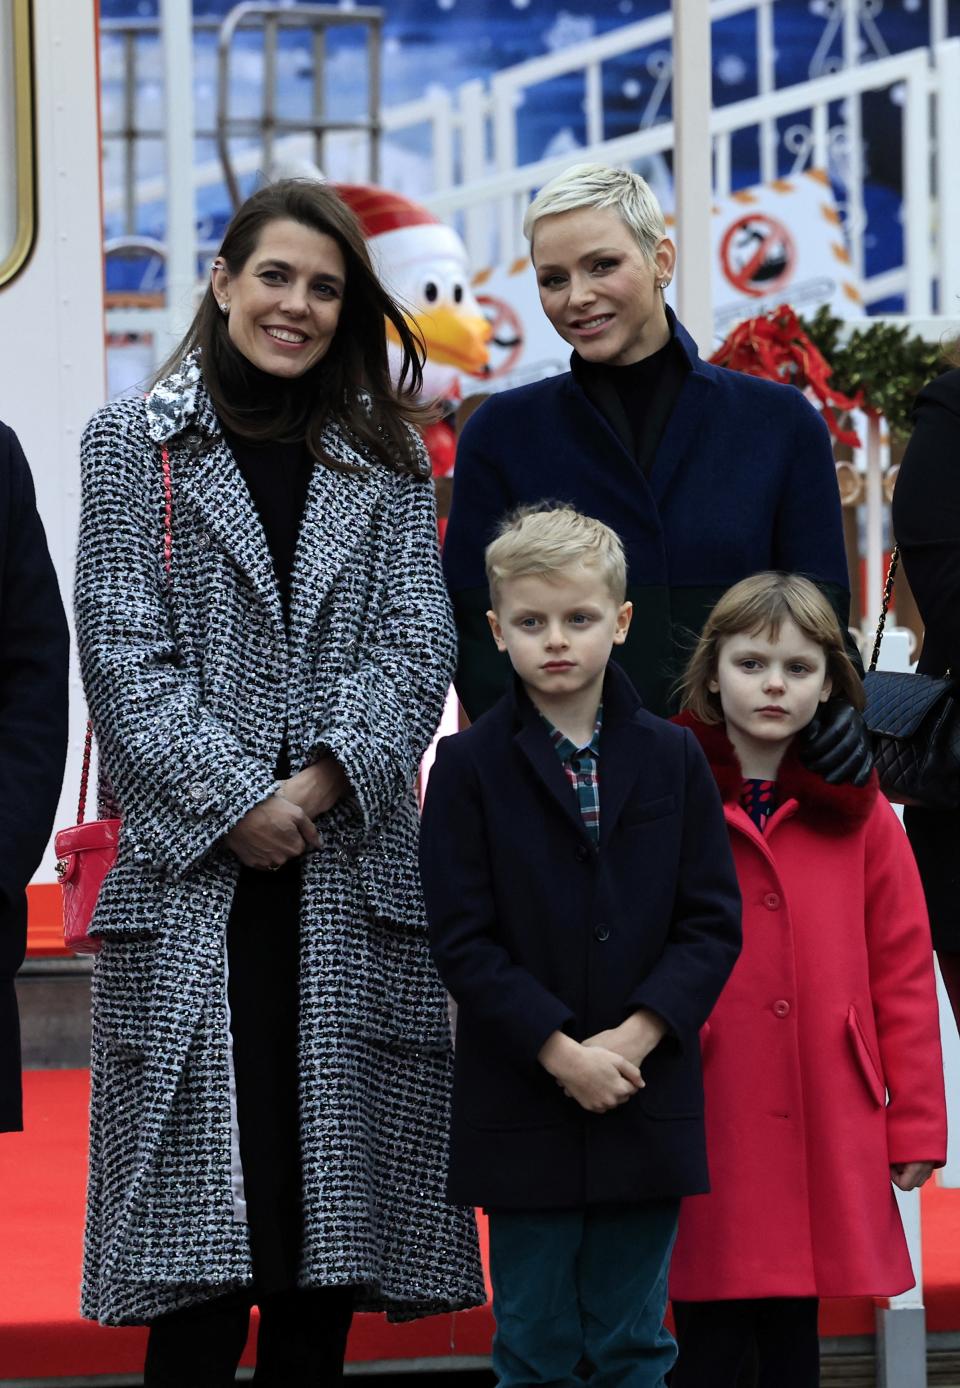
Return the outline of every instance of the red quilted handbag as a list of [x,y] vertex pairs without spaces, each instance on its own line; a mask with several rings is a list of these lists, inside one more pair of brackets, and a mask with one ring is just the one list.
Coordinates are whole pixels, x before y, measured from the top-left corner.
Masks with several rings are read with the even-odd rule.
[[[88,720],[85,740],[78,810],[77,823],[56,833],[54,843],[57,858],[56,869],[62,892],[64,943],[75,954],[94,954],[100,949],[100,940],[89,933],[91,921],[103,881],[115,862],[121,822],[119,818],[96,819],[84,823],[93,737],[92,721]],[[170,577],[172,549],[172,494],[168,454],[165,447],[162,453],[165,502],[164,515],[164,561],[168,582]]]
[[56,833],[54,842],[57,858],[56,869],[62,892],[64,939],[66,947],[76,954],[96,953],[100,946],[99,939],[89,935],[90,924],[103,881],[115,860],[121,823],[119,818],[100,819],[84,822],[84,818],[92,739],[92,724],[88,721],[85,745],[77,824]]

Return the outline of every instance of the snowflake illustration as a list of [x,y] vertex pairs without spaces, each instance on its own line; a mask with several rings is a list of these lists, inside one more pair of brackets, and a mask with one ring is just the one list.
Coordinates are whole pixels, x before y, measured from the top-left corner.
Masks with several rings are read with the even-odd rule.
[[596,22],[592,16],[579,16],[561,9],[552,27],[544,35],[545,44],[550,51],[557,51],[586,42],[594,36],[596,29]]

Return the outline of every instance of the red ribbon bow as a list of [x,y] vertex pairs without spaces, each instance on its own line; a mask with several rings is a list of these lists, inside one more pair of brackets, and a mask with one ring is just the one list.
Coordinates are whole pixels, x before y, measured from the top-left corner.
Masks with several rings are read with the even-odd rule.
[[766,315],[747,320],[736,327],[710,359],[711,363],[766,379],[810,389],[820,402],[820,410],[833,436],[843,444],[858,448],[860,441],[855,431],[840,426],[834,409],[853,410],[863,404],[863,391],[850,398],[832,388],[829,383],[832,369],[802,327],[794,310],[788,305],[782,305]]

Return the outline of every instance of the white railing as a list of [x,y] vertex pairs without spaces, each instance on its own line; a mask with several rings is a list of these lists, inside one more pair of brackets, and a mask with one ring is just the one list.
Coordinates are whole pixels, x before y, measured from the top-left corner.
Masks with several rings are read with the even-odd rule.
[[[932,312],[934,281],[940,286],[939,306],[960,304],[960,182],[950,168],[952,151],[947,132],[960,129],[960,38],[938,44],[932,66],[926,49],[888,57],[861,67],[828,74],[794,86],[714,109],[710,118],[716,195],[730,193],[730,148],[734,134],[766,125],[791,154],[790,176],[808,168],[828,169],[846,190],[846,229],[854,265],[863,266],[863,163],[844,128],[830,127],[831,106],[841,101],[858,108],[864,93],[901,88],[905,248],[902,268],[862,283],[867,306],[897,292],[905,295],[907,313],[923,316]],[[471,260],[478,265],[510,261],[524,250],[520,229],[524,209],[533,191],[568,165],[572,155],[568,152],[519,167],[507,168],[440,191],[424,200],[438,215],[450,219],[464,213],[464,231]],[[672,121],[592,144],[576,152],[579,159],[624,164],[670,152],[675,141]],[[930,102],[937,131],[936,156],[931,179]],[[488,224],[477,215],[495,212],[498,230],[491,249]],[[792,115],[797,118],[781,132],[777,122]],[[931,218],[934,190],[937,217]]]
[[[872,19],[872,0],[826,0],[824,33],[810,60],[811,78],[798,85],[778,88],[774,42],[774,0],[712,0],[711,19],[715,25],[734,16],[755,13],[758,96],[714,108],[710,119],[715,192],[722,196],[731,190],[732,138],[743,131],[756,131],[755,183],[815,166],[827,169],[838,188],[852,260],[868,306],[902,293],[907,313],[923,316],[932,310],[936,285],[940,311],[960,303],[960,182],[947,166],[952,152],[950,133],[960,129],[960,39],[939,40],[932,49],[887,56]],[[524,248],[519,238],[523,211],[533,191],[572,160],[570,151],[516,167],[523,111],[528,94],[559,77],[582,74],[586,145],[576,157],[613,163],[662,158],[674,148],[674,129],[660,114],[672,79],[671,14],[667,12],[529,61],[451,91],[437,87],[418,100],[381,112],[385,137],[425,129],[434,191],[424,199],[434,211],[459,223],[475,268],[510,260]],[[901,88],[904,248],[903,264],[863,283],[865,225],[861,101],[865,93]],[[608,138],[603,101],[603,64],[632,55],[652,82],[634,131]],[[109,315],[111,330],[146,329],[150,310],[125,310]],[[220,163],[214,159],[191,170],[195,189],[222,182]],[[947,33],[946,0],[933,0],[928,9],[931,38]],[[275,156],[308,154],[308,136],[291,135],[275,142]],[[164,197],[166,178],[159,174],[137,186],[137,203]],[[234,157],[238,172],[262,167],[262,149],[253,143]],[[186,221],[178,230],[171,226],[167,241],[196,239],[195,229]],[[128,191],[114,191],[113,202],[130,205]]]

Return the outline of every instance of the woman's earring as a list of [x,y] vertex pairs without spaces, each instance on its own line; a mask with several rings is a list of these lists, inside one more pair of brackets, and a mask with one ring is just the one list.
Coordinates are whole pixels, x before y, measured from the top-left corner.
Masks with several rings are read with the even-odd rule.
[[221,311],[224,315],[228,314],[229,310],[229,301],[220,301],[218,305]]

